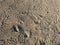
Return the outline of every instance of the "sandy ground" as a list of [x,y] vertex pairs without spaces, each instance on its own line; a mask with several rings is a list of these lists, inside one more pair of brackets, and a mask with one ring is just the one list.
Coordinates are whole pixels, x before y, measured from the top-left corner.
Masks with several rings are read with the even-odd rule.
[[60,45],[60,0],[0,0],[0,45]]

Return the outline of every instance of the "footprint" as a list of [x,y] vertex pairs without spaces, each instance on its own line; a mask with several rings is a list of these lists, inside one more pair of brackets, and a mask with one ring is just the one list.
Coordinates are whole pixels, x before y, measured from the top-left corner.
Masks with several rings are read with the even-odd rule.
[[40,45],[45,45],[45,42],[41,41],[40,40]]
[[12,28],[13,30],[11,31],[16,32],[20,32],[18,33],[23,32],[23,27],[19,25],[13,25]]
[[60,45],[60,43],[58,44],[59,45]]

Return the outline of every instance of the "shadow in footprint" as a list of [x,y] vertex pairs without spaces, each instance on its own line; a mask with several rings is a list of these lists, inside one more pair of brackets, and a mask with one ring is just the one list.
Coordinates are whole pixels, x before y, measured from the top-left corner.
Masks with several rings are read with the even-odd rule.
[[40,40],[40,45],[45,45],[45,42],[41,41]]
[[60,43],[58,44],[59,45],[60,45]]

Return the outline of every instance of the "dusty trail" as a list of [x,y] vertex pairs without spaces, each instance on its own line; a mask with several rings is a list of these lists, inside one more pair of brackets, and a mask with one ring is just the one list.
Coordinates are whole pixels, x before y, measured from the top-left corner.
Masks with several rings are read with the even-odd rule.
[[0,0],[0,45],[60,45],[60,0]]

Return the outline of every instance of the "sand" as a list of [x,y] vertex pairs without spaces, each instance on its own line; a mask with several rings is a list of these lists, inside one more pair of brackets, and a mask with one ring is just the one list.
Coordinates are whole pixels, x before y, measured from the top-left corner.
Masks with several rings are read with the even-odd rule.
[[0,45],[60,45],[60,0],[0,0]]

